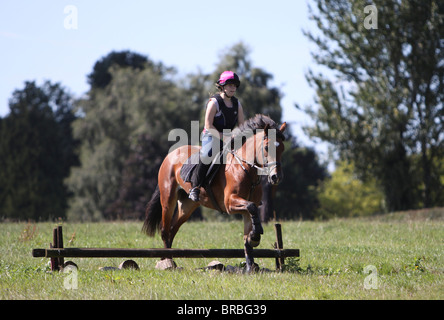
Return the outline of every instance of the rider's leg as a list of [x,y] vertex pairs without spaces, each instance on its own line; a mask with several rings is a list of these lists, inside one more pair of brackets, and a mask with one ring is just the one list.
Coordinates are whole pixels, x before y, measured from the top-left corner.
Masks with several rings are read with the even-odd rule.
[[195,169],[194,168],[195,171],[191,180],[192,188],[188,197],[194,201],[199,201],[200,189],[204,182],[206,174],[210,165],[203,163],[200,159],[199,163]]
[[199,163],[194,170],[193,176],[191,180],[192,189],[190,191],[189,198],[195,201],[199,201],[200,188],[203,184],[205,180],[206,174],[210,166],[214,156],[218,151],[213,152],[214,145],[219,143],[218,139],[214,139],[210,134],[205,134],[202,138],[202,147],[200,152]]

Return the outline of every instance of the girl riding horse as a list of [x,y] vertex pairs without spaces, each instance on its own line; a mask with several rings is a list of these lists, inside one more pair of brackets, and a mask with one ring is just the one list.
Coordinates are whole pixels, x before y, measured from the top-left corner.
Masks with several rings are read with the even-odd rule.
[[[158,184],[147,206],[146,217],[142,230],[151,237],[159,230],[166,249],[171,248],[173,240],[181,225],[187,221],[196,208],[200,205],[225,212],[229,214],[242,214],[244,223],[244,246],[247,268],[247,272],[254,270],[253,248],[259,245],[263,230],[260,219],[258,207],[261,203],[262,193],[260,182],[261,175],[267,175],[269,183],[276,185],[281,181],[283,176],[281,163],[281,157],[284,150],[284,132],[286,128],[286,122],[279,127],[270,117],[259,114],[252,118],[244,121],[241,105],[233,99],[233,95],[240,83],[238,77],[233,72],[224,72],[218,82],[221,86],[222,92],[208,103],[205,125],[203,147],[189,145],[179,147],[168,154],[163,161],[158,174]],[[233,138],[235,147],[229,151],[223,163],[212,179],[210,187],[215,199],[211,199],[206,190],[200,187],[211,159],[216,154],[211,149],[212,144],[217,144],[216,150],[220,150],[219,129],[233,128],[237,122],[241,123]],[[192,183],[184,181],[181,175],[181,169],[184,164],[192,155],[200,152],[200,160],[197,179]],[[236,105],[238,112],[236,117],[233,111]],[[216,133],[208,134],[207,130]],[[227,110],[232,110],[231,116]],[[227,106],[231,102],[231,109]],[[217,130],[212,130],[213,125]]]
[[199,163],[195,170],[191,181],[192,188],[188,197],[197,203],[199,200],[200,189],[204,182],[207,171],[213,159],[222,148],[223,134],[224,129],[234,130],[235,125],[244,123],[244,115],[242,106],[240,102],[234,95],[237,89],[240,85],[240,80],[236,73],[229,71],[223,71],[216,85],[221,93],[212,96],[206,106],[205,119],[205,125],[202,134],[202,148],[200,152]]

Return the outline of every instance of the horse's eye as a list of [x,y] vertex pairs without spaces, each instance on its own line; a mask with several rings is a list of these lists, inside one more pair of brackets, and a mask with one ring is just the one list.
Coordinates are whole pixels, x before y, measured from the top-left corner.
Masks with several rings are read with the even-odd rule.
[[268,146],[268,145],[264,147],[266,148],[264,148],[267,153],[268,151]]

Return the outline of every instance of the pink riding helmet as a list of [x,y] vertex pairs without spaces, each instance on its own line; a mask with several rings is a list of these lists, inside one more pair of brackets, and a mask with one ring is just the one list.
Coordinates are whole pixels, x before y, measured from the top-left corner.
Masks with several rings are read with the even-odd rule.
[[239,78],[237,74],[231,71],[224,71],[220,76],[219,80],[217,82],[218,85],[224,86],[227,84],[232,83],[236,85],[236,87],[239,87],[240,86],[240,82]]

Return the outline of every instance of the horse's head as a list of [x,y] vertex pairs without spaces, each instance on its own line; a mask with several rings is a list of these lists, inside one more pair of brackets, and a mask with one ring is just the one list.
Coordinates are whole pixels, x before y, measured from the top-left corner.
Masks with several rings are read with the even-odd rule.
[[260,143],[256,143],[256,161],[263,169],[261,173],[268,176],[268,180],[271,184],[276,185],[283,179],[283,175],[281,163],[281,159],[284,148],[284,137],[283,133],[286,128],[286,123],[284,122],[279,129],[271,128],[268,123],[263,130],[263,136]]
[[232,153],[245,171],[245,169],[242,164],[244,162],[252,167],[256,168],[258,175],[267,175],[269,183],[276,185],[282,180],[283,176],[281,161],[281,157],[284,150],[284,146],[283,142],[285,139],[284,132],[287,126],[285,122],[280,127],[270,118],[261,114],[257,114],[256,116],[245,121],[239,128],[237,133],[233,136],[232,146],[234,145]]

